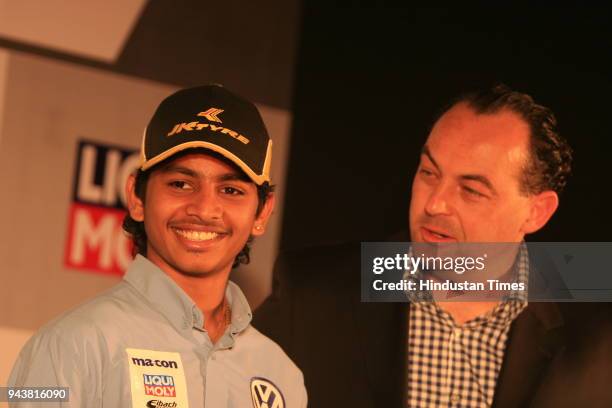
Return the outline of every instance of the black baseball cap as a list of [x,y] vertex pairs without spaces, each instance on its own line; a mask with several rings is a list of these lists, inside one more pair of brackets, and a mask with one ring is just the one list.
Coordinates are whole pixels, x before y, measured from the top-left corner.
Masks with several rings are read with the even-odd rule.
[[272,151],[272,143],[262,119],[255,105],[219,85],[214,84],[179,90],[166,98],[161,102],[145,130],[141,148],[141,170],[145,171],[160,162],[186,149],[195,148],[205,148],[222,155],[242,169],[252,181],[259,185],[270,181],[270,170]]

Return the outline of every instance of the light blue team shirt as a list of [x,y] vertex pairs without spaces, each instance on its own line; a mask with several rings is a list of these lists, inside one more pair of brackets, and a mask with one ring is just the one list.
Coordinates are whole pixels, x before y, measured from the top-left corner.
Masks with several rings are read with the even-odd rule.
[[228,281],[226,296],[231,308],[231,323],[221,338],[213,345],[205,330],[203,314],[183,290],[152,262],[138,255],[121,283],[83,305],[67,313],[44,326],[30,339],[21,352],[7,383],[14,387],[39,386],[66,386],[70,388],[70,403],[58,403],[53,406],[88,407],[158,407],[181,408],[191,407],[280,408],[300,408],[308,406],[302,373],[278,345],[250,325],[252,314],[247,301],[237,285]]

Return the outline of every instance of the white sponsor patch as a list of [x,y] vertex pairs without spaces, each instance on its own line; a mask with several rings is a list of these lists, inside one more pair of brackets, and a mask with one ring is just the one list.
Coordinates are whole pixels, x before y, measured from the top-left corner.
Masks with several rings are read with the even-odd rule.
[[264,378],[258,377],[252,377],[250,386],[252,399],[254,408],[285,408],[284,398],[278,387],[270,381]]
[[165,407],[188,408],[188,400],[185,376],[180,354],[176,352],[168,352],[128,348],[126,351],[130,375],[132,402],[133,407]]

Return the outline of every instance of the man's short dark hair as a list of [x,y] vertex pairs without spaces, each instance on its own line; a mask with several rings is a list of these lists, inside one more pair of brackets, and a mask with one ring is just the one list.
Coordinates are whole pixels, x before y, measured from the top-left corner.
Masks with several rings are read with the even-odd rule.
[[557,131],[557,122],[553,113],[549,108],[535,103],[532,97],[524,93],[515,91],[502,84],[489,88],[464,94],[454,101],[449,108],[459,103],[465,103],[478,114],[493,114],[505,110],[509,110],[519,115],[528,125],[530,129],[530,142],[529,157],[520,177],[520,186],[523,194],[538,194],[547,190],[552,190],[559,194],[563,191],[571,172],[572,156],[572,150],[568,143]]
[[[179,153],[147,170],[147,171],[138,170],[135,176],[135,194],[146,206],[145,199],[148,180],[151,173],[162,166],[169,161],[172,161],[186,154],[197,152],[203,153],[217,158],[227,163],[239,171],[242,171],[234,164],[224,157],[214,152],[201,149],[190,149],[183,152]],[[134,245],[134,255],[139,254],[146,256],[147,248],[147,238],[144,223],[134,220],[128,212],[123,220],[122,227],[129,235]],[[274,190],[274,186],[264,181],[263,185],[257,186],[258,200],[257,215],[259,215],[269,195]],[[251,235],[236,257],[232,266],[234,268],[241,264],[248,264],[250,261],[250,246],[253,240]],[[245,173],[246,180],[248,178]]]

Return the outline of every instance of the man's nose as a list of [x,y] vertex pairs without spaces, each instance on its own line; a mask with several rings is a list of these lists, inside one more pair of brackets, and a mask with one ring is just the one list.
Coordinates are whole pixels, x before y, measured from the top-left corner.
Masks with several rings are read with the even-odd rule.
[[425,206],[425,210],[427,214],[432,216],[439,215],[449,215],[451,211],[452,192],[450,186],[445,185],[442,183],[440,183],[431,191]]
[[189,203],[186,209],[188,215],[196,216],[204,221],[209,220],[217,220],[222,218],[223,208],[220,198],[215,188],[207,186],[202,188],[193,194]]

